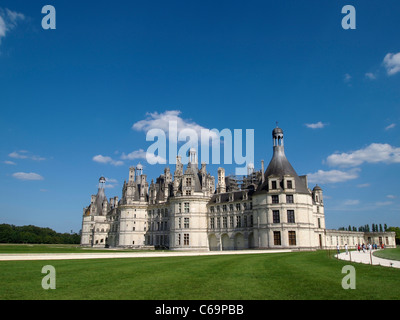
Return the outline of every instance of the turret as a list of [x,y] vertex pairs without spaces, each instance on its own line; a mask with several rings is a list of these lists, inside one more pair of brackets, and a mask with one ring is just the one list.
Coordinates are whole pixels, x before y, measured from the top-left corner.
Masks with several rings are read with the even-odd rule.
[[218,180],[217,189],[217,193],[224,193],[226,192],[225,175],[225,169],[220,167],[219,169],[218,167]]
[[318,204],[323,204],[323,192],[321,188],[317,184],[313,189],[312,193],[314,202]]

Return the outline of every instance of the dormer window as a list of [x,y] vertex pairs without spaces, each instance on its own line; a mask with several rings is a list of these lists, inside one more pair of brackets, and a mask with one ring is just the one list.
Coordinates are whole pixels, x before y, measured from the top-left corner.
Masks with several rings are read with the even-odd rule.
[[293,188],[292,181],[293,180],[287,180],[287,187],[288,189],[292,189]]
[[186,178],[186,186],[191,186],[192,182],[191,183],[191,178]]
[[277,189],[277,182],[276,181],[272,181],[271,184],[271,189]]

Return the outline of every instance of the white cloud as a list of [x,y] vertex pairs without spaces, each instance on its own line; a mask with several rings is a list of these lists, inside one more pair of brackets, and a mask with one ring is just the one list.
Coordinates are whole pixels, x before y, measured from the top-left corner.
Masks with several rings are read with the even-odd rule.
[[386,69],[388,75],[393,75],[399,72],[400,72],[400,51],[399,53],[393,54],[394,53],[389,53],[384,57],[383,64]]
[[327,161],[328,165],[333,166],[349,167],[356,166],[363,164],[364,162],[369,163],[400,163],[400,148],[392,146],[388,144],[373,143],[368,146],[362,149],[357,150],[346,153],[336,153],[328,156]]
[[117,160],[113,160],[111,157],[107,156],[99,155],[97,155],[93,157],[92,160],[96,162],[106,164],[110,164],[115,166],[119,166],[124,164],[124,162],[122,161]]
[[142,149],[140,149],[132,152],[128,154],[122,153],[121,158],[121,159],[126,160],[128,160],[145,159],[148,163],[153,164],[159,163],[160,164],[166,164],[166,159],[160,156],[152,154],[147,152]]
[[396,124],[394,123],[391,124],[386,127],[385,128],[386,131],[394,128],[395,126],[396,128]]
[[351,81],[352,77],[350,74],[346,73],[344,76],[344,82],[346,82],[347,83]]
[[40,175],[36,173],[30,172],[32,173],[19,172],[15,172],[17,173],[12,174],[13,177],[20,180],[43,180],[44,178]]
[[20,21],[25,19],[25,16],[21,13],[16,12],[8,9],[2,10],[4,9],[0,8],[0,42],[1,44],[2,38],[6,37],[7,33],[16,27],[19,22]]
[[10,165],[16,165],[16,163],[15,162],[6,160],[7,161],[3,161],[3,163]]
[[118,181],[116,179],[110,178],[105,177],[106,181],[105,188],[114,188],[118,185]]
[[397,196],[393,195],[390,194],[386,196],[387,198],[391,199],[395,199],[396,197]]
[[375,74],[371,73],[367,73],[366,72],[365,77],[370,80],[375,80],[376,78]]
[[30,154],[28,151],[24,150],[19,150],[21,151],[15,151],[9,154],[8,156],[15,159],[28,159],[36,161],[41,161],[46,160],[46,158],[39,156]]
[[393,202],[391,201],[386,201],[382,202],[376,202],[375,205],[378,206],[385,206],[393,204]]
[[323,123],[320,121],[316,123],[306,124],[305,124],[308,128],[315,129],[317,129],[322,128],[326,126],[326,123]]
[[369,187],[372,185],[369,183],[366,183],[362,184],[358,184],[357,187],[360,188],[364,188]]
[[[141,120],[133,124],[132,129],[139,131],[147,132],[152,129],[160,129],[165,133],[166,137],[177,136],[185,129],[191,129],[195,131],[199,139],[201,138],[201,130],[210,130],[196,123],[189,119],[184,119],[180,117],[181,111],[177,110],[168,110],[162,113],[155,112],[153,113],[146,113],[147,118],[145,120]],[[219,138],[218,134],[210,131],[208,133],[210,137],[215,138]],[[177,126],[176,128],[170,127],[170,123],[173,121],[176,121]],[[170,129],[172,130],[170,133]]]
[[359,177],[359,172],[362,171],[358,168],[354,168],[346,172],[347,171],[335,170],[326,171],[322,170],[318,170],[316,173],[311,173],[307,174],[308,180],[309,182],[314,183],[324,184],[333,183],[344,182],[346,181],[355,179]]
[[21,154],[21,152],[15,152],[17,151],[10,153],[8,156],[12,158],[19,159],[24,159],[28,158],[28,156],[24,154]]
[[344,205],[357,205],[361,202],[359,200],[353,199],[348,199],[350,200],[346,200],[344,203]]

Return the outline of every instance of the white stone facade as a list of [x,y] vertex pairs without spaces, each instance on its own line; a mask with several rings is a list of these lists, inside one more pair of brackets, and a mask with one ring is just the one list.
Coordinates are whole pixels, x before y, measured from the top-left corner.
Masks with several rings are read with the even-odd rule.
[[310,250],[326,248],[336,248],[337,244],[354,246],[358,243],[383,243],[388,247],[395,247],[395,234],[390,232],[378,233],[368,233],[348,231],[329,230],[325,229],[325,215],[322,189],[318,186],[309,190],[306,176],[298,176],[286,158],[283,145],[283,131],[277,127],[273,131],[273,156],[266,170],[252,171],[241,182],[233,177],[226,177],[224,168],[218,168],[217,186],[215,186],[215,178],[206,172],[206,166],[203,162],[199,170],[196,154],[191,149],[190,160],[185,171],[179,156],[177,160],[174,176],[167,167],[163,174],[149,184],[141,166],[129,168],[129,177],[122,190],[122,198],[115,197],[107,200],[104,191],[105,178],[100,178],[98,194],[91,197],[91,204],[83,210],[81,246],[98,247],[149,248],[167,248],[171,250],[189,250],[194,251],[256,249],[287,249]]

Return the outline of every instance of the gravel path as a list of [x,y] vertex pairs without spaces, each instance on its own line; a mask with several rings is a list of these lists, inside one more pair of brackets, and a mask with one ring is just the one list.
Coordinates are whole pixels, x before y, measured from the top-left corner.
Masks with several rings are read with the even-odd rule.
[[372,250],[372,255],[370,251],[363,252],[363,251],[357,252],[359,251],[349,251],[347,255],[346,252],[340,253],[338,256],[337,254],[334,256],[340,259],[359,263],[378,265],[389,267],[400,268],[400,261],[392,260],[385,259],[377,257],[373,255],[373,251],[374,252],[378,250]]
[[35,260],[59,260],[82,259],[96,259],[119,258],[160,257],[192,256],[217,255],[242,254],[253,254],[268,253],[291,252],[291,250],[240,250],[236,251],[221,251],[199,252],[189,252],[191,251],[183,252],[156,252],[130,252],[90,253],[48,253],[26,254],[0,254],[0,261]]

